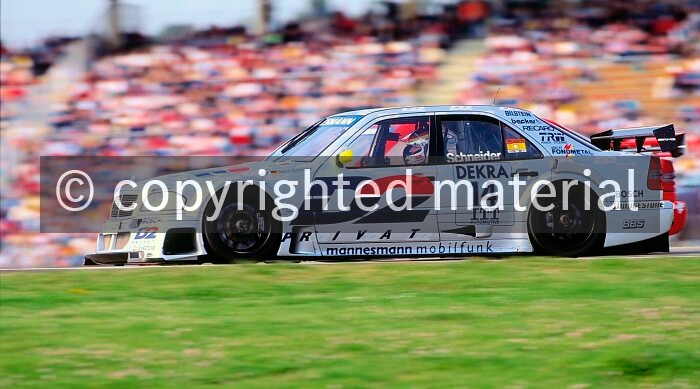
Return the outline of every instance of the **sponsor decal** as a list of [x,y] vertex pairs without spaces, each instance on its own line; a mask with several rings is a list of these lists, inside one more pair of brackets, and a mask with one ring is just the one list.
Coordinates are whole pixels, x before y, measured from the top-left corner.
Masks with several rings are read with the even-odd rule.
[[460,179],[476,180],[481,179],[491,179],[506,178],[510,176],[503,165],[498,166],[494,165],[471,165],[469,166],[456,166],[456,170],[457,178]]
[[547,144],[552,143],[565,143],[565,139],[564,135],[558,132],[550,131],[541,131],[538,133],[540,137],[541,143]]
[[344,246],[342,247],[330,247],[326,249],[326,255],[333,256],[358,255],[408,255],[413,254],[413,247],[402,247],[398,246],[388,247],[358,247],[352,246],[350,247]]
[[310,236],[311,238],[312,232],[303,232],[300,234],[292,234],[294,233],[289,232],[285,232],[280,242],[284,242],[289,239],[291,240],[295,238],[295,236],[293,235],[297,235],[297,241],[301,242],[306,241],[310,241]]
[[[663,202],[659,201],[653,201],[649,202],[638,202],[632,203],[640,210],[659,209],[663,208]],[[614,204],[613,210],[630,210],[630,202],[621,202]]]
[[565,151],[566,158],[568,158],[570,157],[572,152],[574,152],[574,148],[573,144],[565,144],[563,147],[564,153]]
[[499,216],[500,210],[496,208],[492,210],[488,210],[481,208],[473,208],[472,211],[471,217],[469,221],[474,224],[499,224],[500,220]]
[[511,117],[516,116],[521,116],[530,117],[532,116],[529,112],[514,110],[507,111],[509,110],[505,111],[505,116]]
[[158,227],[144,227],[139,229],[138,229],[136,234],[134,237],[135,240],[144,239],[153,239],[157,236],[155,235],[158,231]]
[[456,163],[482,161],[496,161],[501,159],[501,152],[498,153],[486,151],[487,152],[481,152],[477,154],[465,154],[461,152],[459,154],[447,153],[446,158],[448,163]]
[[341,117],[330,117],[325,119],[319,126],[350,126],[358,120],[358,117],[352,116],[343,116]]
[[146,217],[138,220],[141,220],[141,224],[155,224],[161,222],[161,218],[159,217]]
[[146,218],[132,219],[129,224],[129,228],[133,228],[131,229],[137,228],[143,225],[146,225],[157,224],[161,222],[161,218],[159,217],[144,217]]
[[525,139],[506,139],[506,145],[508,154],[509,153],[516,153],[527,152]]
[[533,125],[537,123],[536,120],[532,119],[513,119],[511,118],[510,120],[512,124],[520,124],[518,125],[527,124],[531,124]]
[[395,255],[423,255],[436,254],[459,253],[494,253],[494,242],[488,241],[477,243],[469,243],[465,241],[459,242],[442,242],[438,244],[431,244],[408,246],[373,246],[369,247],[353,246],[327,247],[325,251],[325,255],[333,256],[358,255],[370,256]]
[[525,125],[521,126],[522,129],[528,131],[547,131],[551,130],[551,127],[547,125]]
[[552,146],[551,150],[554,155],[564,155],[568,158],[572,156],[586,156],[593,155],[590,150],[582,149],[575,149],[574,144],[565,144],[563,145]]
[[[388,229],[382,233],[379,239],[387,239],[387,240],[391,239],[392,230]],[[366,234],[369,230],[358,230],[356,236],[356,241],[360,241]],[[421,229],[411,229],[410,235],[407,239],[413,239],[420,230]],[[338,230],[335,233],[331,241],[336,241],[342,232]]]
[[[533,118],[531,113],[523,111],[516,111],[512,110],[510,111],[505,111],[505,116],[510,118],[511,124],[524,125],[537,125],[539,121]],[[548,127],[541,129],[548,129],[549,126],[536,126],[538,127]]]
[[635,198],[640,197],[644,197],[644,190],[638,189],[640,190],[628,190],[614,191],[615,195],[624,198],[634,197]]
[[622,228],[625,229],[639,229],[644,228],[645,223],[645,219],[630,219],[628,220],[624,220],[623,223]]

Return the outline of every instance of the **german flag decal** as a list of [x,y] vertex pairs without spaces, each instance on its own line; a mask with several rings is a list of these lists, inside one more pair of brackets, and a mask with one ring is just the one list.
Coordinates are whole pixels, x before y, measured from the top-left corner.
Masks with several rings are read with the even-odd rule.
[[507,152],[510,153],[515,153],[526,152],[526,143],[525,139],[506,139],[507,145]]

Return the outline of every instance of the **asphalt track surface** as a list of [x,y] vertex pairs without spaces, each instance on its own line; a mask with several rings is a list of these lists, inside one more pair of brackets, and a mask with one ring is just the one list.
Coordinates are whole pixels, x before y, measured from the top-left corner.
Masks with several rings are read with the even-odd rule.
[[[496,261],[521,258],[527,258],[527,254],[509,255],[503,257],[495,256],[458,257],[450,258],[389,258],[373,259],[351,260],[316,260],[304,261],[297,263],[302,266],[307,265],[328,265],[345,264],[370,265],[376,263],[416,263],[420,262],[429,263],[440,263],[472,259],[483,259]],[[45,268],[0,269],[3,272],[30,271],[84,271],[121,270],[141,269],[157,267],[163,268],[180,267],[225,266],[236,266],[236,264],[225,264],[221,265],[205,264],[176,264],[170,265],[148,264],[134,264],[136,265],[114,266],[97,266],[79,267]],[[692,258],[700,259],[700,246],[683,246],[679,247],[672,247],[669,253],[638,255],[625,256],[621,255],[586,257],[574,258],[552,257],[551,260],[597,260],[623,257],[636,260],[652,259],[661,257]],[[262,265],[269,264],[265,262],[259,262],[258,264]],[[274,262],[285,262],[283,259]]]

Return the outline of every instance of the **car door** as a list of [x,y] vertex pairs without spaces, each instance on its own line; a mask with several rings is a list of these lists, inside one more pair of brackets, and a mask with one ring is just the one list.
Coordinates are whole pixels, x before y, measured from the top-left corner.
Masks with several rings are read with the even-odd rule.
[[[529,159],[542,159],[542,154],[530,141],[494,117],[481,114],[438,114],[436,127],[439,128],[439,142],[443,151],[444,161],[438,168],[438,178],[441,182],[452,181],[457,190],[441,185],[437,194],[440,198],[439,202],[438,217],[442,240],[480,238],[491,237],[500,232],[507,234],[513,231],[513,224],[521,222],[514,209],[515,204],[513,178],[517,174],[525,187],[538,177],[537,168],[533,169]],[[518,204],[524,205],[519,198]]]
[[[314,218],[318,240],[320,244],[350,243],[354,244],[377,243],[406,243],[438,240],[437,217],[434,207],[434,183],[436,176],[436,167],[429,162],[429,157],[434,151],[434,122],[432,114],[409,114],[377,119],[364,128],[339,151],[352,155],[352,159],[341,164],[335,158],[331,158],[316,172],[315,180],[329,183],[329,193],[324,196],[318,190],[312,193],[317,201],[325,197],[329,204],[317,204],[314,208]],[[336,181],[342,176],[344,182],[342,189],[331,181]],[[345,209],[340,209],[341,202],[346,205]]]

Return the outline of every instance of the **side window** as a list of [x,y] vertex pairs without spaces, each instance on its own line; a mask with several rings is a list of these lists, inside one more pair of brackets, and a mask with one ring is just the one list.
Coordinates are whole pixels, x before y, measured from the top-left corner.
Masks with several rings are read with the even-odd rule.
[[351,163],[344,165],[347,167],[361,167],[364,160],[365,162],[370,155],[371,147],[377,132],[378,125],[375,124],[363,131],[362,134],[351,143],[348,148],[352,152],[353,159]]
[[430,137],[430,118],[426,116],[390,119],[378,122],[367,129],[347,147],[352,151],[353,161],[346,167],[366,167],[420,165],[427,163]]
[[444,151],[448,162],[469,162],[490,161],[503,159],[503,145],[500,126],[498,121],[489,117],[474,115],[458,116],[445,116],[440,119],[440,123],[443,139]]
[[506,145],[506,159],[509,160],[534,159],[543,157],[542,153],[529,141],[512,128],[502,123],[503,135]]

